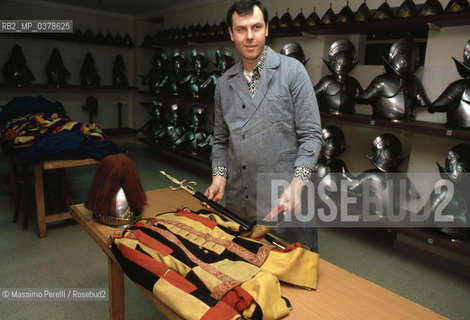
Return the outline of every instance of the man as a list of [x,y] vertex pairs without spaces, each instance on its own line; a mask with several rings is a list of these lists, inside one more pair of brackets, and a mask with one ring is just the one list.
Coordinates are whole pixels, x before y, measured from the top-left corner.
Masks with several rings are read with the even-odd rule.
[[[311,82],[302,64],[295,59],[278,54],[264,44],[268,33],[268,16],[266,8],[258,1],[243,0],[234,3],[227,13],[230,37],[242,59],[220,77],[215,90],[215,113],[214,138],[212,153],[213,180],[205,194],[210,200],[220,202],[226,192],[227,207],[250,222],[254,222],[257,216],[261,219],[269,213],[268,206],[260,206],[259,203],[269,203],[272,208],[270,184],[257,185],[257,178],[264,173],[289,174],[290,184],[279,198],[281,204],[287,203],[294,213],[299,211],[301,194],[316,162],[321,148],[321,127],[317,103]],[[277,230],[278,235],[291,242],[299,241],[317,251],[316,229],[303,227],[301,228]]]

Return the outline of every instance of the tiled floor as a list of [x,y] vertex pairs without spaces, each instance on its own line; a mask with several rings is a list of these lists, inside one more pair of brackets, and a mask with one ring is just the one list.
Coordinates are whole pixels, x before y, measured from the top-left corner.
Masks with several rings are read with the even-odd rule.
[[[14,202],[8,190],[8,171],[5,157],[0,156],[0,174],[4,182],[0,186],[0,233],[2,237],[0,244],[0,288],[107,288],[107,258],[79,225],[71,223],[50,228],[46,239],[37,238],[35,220],[31,217],[27,231],[23,231],[20,223],[12,224]],[[448,268],[440,267],[417,255],[393,247],[387,239],[387,235],[377,230],[353,229],[319,229],[320,256],[325,259],[353,272],[452,319],[470,319],[470,270],[465,276],[451,272]],[[0,319],[108,319],[108,306],[106,302],[8,302],[0,301]],[[157,157],[147,148],[132,148],[129,153],[138,168],[145,189],[149,190],[169,186],[168,181],[159,175],[158,170],[164,170],[178,178],[184,178],[199,181],[199,190],[205,190],[209,183],[209,172],[197,166],[180,162],[163,155]],[[165,319],[132,282],[125,278],[126,314],[127,319]],[[94,166],[67,169],[67,176],[75,202],[83,202],[94,171]]]

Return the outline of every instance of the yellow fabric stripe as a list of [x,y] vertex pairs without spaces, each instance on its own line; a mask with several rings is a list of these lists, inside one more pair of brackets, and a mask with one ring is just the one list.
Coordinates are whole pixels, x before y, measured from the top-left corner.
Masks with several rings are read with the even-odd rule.
[[183,318],[190,320],[199,320],[210,308],[204,302],[174,286],[166,280],[161,277],[155,284],[153,288],[153,294],[161,300],[165,302],[165,304]]
[[318,271],[319,255],[316,253],[299,247],[289,252],[281,252],[271,251],[265,262],[260,269],[263,271],[271,273],[282,281],[296,285],[316,289],[318,280]]
[[[263,320],[279,319],[287,315],[290,310],[281,296],[281,290],[279,280],[271,274],[260,271],[255,277],[240,286],[250,294],[261,308],[263,312]],[[254,307],[250,307],[242,313],[244,317],[250,319],[254,310]]]

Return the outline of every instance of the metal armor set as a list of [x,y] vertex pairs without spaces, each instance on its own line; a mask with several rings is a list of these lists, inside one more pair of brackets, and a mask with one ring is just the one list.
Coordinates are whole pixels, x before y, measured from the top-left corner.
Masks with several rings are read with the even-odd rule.
[[[339,193],[335,193],[334,190],[339,190],[341,176],[349,171],[343,161],[336,158],[347,148],[344,134],[340,128],[335,126],[329,126],[322,129],[322,147],[320,156],[315,166],[313,177],[316,187],[321,183],[325,186],[325,190],[328,198],[338,198],[334,195],[339,195]],[[321,206],[323,204],[319,203],[317,205]]]
[[437,210],[441,209],[440,207],[448,201],[448,197],[451,196],[451,199],[441,212],[442,215],[454,215],[453,227],[441,227],[438,231],[448,236],[452,239],[459,240],[467,240],[470,236],[470,228],[468,228],[469,218],[469,205],[468,196],[470,193],[470,180],[468,174],[470,171],[470,144],[460,144],[450,149],[447,155],[444,168],[437,163],[442,179],[451,182],[454,186],[452,194],[447,185],[443,185],[440,189],[440,193],[432,192],[420,213],[423,214],[428,210],[433,218]]
[[191,121],[189,129],[186,135],[185,139],[193,153],[196,154],[201,152],[206,151],[208,145],[207,142],[207,130],[203,127],[206,120],[206,114],[204,108],[201,106],[196,105],[191,108],[190,121]]
[[470,39],[464,49],[463,62],[460,62],[453,57],[460,75],[464,78],[451,83],[445,90],[431,105],[428,110],[430,113],[439,112],[447,112],[447,126],[453,128],[470,130]]
[[183,50],[176,49],[173,54],[173,62],[172,60],[173,67],[173,71],[169,74],[168,83],[168,91],[169,95],[178,97],[183,95],[186,93],[186,89],[185,80],[187,76],[187,72],[184,69],[186,65],[186,60]]
[[354,106],[355,104],[355,99],[363,90],[360,84],[355,78],[348,76],[348,73],[354,68],[357,63],[356,51],[353,44],[348,40],[339,40],[332,44],[329,51],[329,61],[323,60],[327,67],[334,74],[323,77],[314,87],[315,93],[317,97],[321,111],[325,112],[336,113],[338,112],[351,114],[355,112]]
[[182,119],[183,115],[181,108],[178,104],[174,104],[170,106],[169,123],[165,130],[165,138],[167,143],[171,146],[178,146],[182,144],[185,140],[185,134],[187,130],[186,126],[182,123]]
[[218,78],[227,70],[233,65],[234,61],[233,54],[231,50],[225,47],[221,47],[216,50],[215,56],[216,58],[216,70],[211,73],[204,82],[200,86],[202,96],[203,95],[211,101],[213,100],[214,93]]
[[84,62],[80,70],[80,74],[81,84],[83,86],[98,86],[100,82],[101,79],[96,69],[95,62],[90,52],[88,52],[84,60]]
[[142,128],[141,131],[145,133],[149,138],[156,142],[164,135],[165,129],[167,125],[163,119],[164,117],[164,111],[165,109],[161,101],[157,100],[153,100],[152,105],[149,111],[152,117]]
[[366,156],[376,168],[367,170],[354,178],[349,175],[344,175],[349,181],[353,182],[348,191],[355,196],[373,198],[378,205],[373,205],[366,208],[362,207],[363,201],[357,200],[357,207],[362,213],[364,209],[378,216],[382,216],[389,210],[394,210],[391,212],[396,212],[400,207],[401,200],[406,199],[400,199],[401,195],[400,188],[401,181],[405,181],[407,190],[406,197],[414,196],[419,197],[416,189],[406,175],[400,173],[398,169],[401,164],[406,157],[402,153],[402,147],[398,138],[392,134],[387,133],[377,136],[372,143],[371,154]]
[[207,72],[204,71],[207,65],[207,56],[205,51],[198,49],[193,49],[191,54],[192,60],[193,68],[183,81],[183,82],[187,84],[187,90],[192,97],[196,99],[200,98],[201,86],[205,81],[207,77]]
[[411,120],[415,118],[413,112],[416,106],[424,107],[429,105],[430,103],[420,80],[414,74],[419,66],[419,54],[418,49],[412,39],[402,38],[392,45],[389,52],[389,58],[385,65],[387,72],[376,77],[371,83],[366,90],[357,97],[357,102],[371,105],[373,109],[373,118],[391,120]]
[[149,90],[157,95],[163,92],[168,82],[168,74],[167,70],[168,58],[166,54],[162,51],[155,50],[152,62],[153,67],[147,74],[141,83],[149,86]]

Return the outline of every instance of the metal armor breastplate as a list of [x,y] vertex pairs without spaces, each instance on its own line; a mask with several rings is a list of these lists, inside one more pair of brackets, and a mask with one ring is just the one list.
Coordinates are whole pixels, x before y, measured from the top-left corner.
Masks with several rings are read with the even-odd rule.
[[182,81],[184,80],[185,76],[185,75],[181,73],[179,74],[175,74],[171,76],[170,75],[169,84],[169,93],[175,96],[181,95],[184,93],[184,89],[185,85]]
[[470,88],[466,88],[459,103],[457,107],[447,113],[447,124],[452,127],[457,128],[461,128],[470,129]]
[[204,73],[199,74],[195,73],[191,73],[191,76],[188,84],[189,92],[193,97],[199,97],[201,89],[200,86],[204,81],[205,80],[207,75]]
[[331,82],[328,86],[326,94],[323,99],[324,104],[329,112],[355,113],[354,105],[355,101],[356,87],[351,82],[346,79],[345,83],[341,84],[335,82]]
[[376,103],[373,107],[373,117],[392,120],[396,120],[409,118],[412,114],[414,101],[416,97],[416,90],[414,81],[407,81],[402,85],[391,79],[384,84],[384,90],[382,96],[379,97]]

